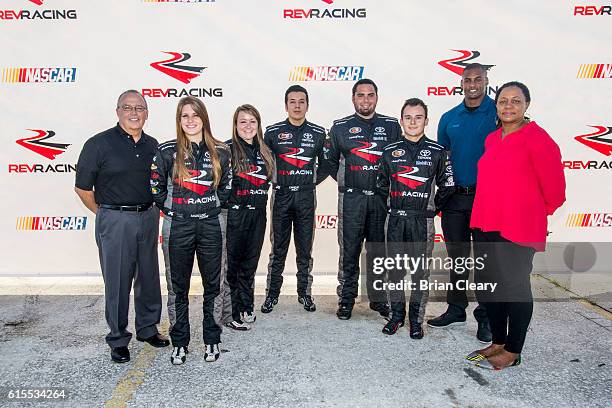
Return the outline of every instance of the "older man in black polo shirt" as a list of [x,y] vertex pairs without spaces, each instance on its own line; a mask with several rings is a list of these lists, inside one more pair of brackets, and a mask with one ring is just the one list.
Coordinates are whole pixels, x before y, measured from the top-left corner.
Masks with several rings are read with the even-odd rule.
[[148,114],[146,101],[138,91],[129,90],[119,95],[116,111],[119,121],[116,126],[92,137],[85,143],[77,164],[75,191],[86,207],[96,215],[95,234],[105,286],[105,314],[110,331],[105,340],[111,348],[112,361],[122,363],[130,360],[128,345],[132,335],[127,329],[130,293],[133,281],[134,286],[135,322],[137,338],[159,348],[169,345],[169,341],[158,333],[157,326],[162,311],[157,248],[159,224],[159,211],[155,209],[149,185],[151,164],[158,144],[157,140],[145,134],[142,130]]

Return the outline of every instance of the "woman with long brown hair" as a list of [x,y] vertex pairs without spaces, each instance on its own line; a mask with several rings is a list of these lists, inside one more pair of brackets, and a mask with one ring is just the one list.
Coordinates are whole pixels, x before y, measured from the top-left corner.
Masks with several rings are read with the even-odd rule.
[[230,287],[232,311],[232,321],[224,324],[228,327],[237,330],[248,330],[256,318],[254,314],[254,279],[263,243],[266,226],[266,207],[269,187],[274,168],[272,153],[264,142],[260,114],[254,106],[246,104],[238,107],[233,115],[232,139],[226,142],[230,147],[232,159],[232,188],[228,203],[227,226],[227,281]]
[[231,178],[230,157],[227,146],[213,137],[206,107],[202,101],[193,97],[185,97],[179,101],[176,112],[176,130],[177,138],[160,145],[152,164],[151,187],[155,202],[164,214],[162,230],[162,247],[165,261],[168,290],[168,310],[171,326],[170,335],[173,346],[171,362],[176,365],[184,363],[190,338],[190,330],[188,312],[188,298],[190,279],[196,254],[204,288],[203,315],[203,333],[206,361],[215,361],[220,355],[219,348],[221,328],[216,324],[213,314],[215,296],[219,295],[222,252],[221,221],[221,205],[228,199]]

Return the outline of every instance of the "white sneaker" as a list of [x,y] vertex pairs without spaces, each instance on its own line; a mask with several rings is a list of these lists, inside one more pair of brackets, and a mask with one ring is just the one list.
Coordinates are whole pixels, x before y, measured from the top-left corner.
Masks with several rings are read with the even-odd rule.
[[186,362],[186,355],[188,352],[187,347],[174,347],[173,350],[171,357],[171,361],[173,365],[180,365]]
[[206,344],[205,347],[205,352],[204,357],[206,362],[213,362],[217,360],[219,358],[220,354],[219,345],[217,344],[211,344],[213,345]]
[[246,331],[250,329],[251,327],[250,325],[240,320],[237,320],[226,323],[225,322],[225,326],[234,330],[241,331]]
[[254,312],[250,312],[246,311],[248,312],[241,312],[241,320],[246,323],[254,323],[256,320],[256,314],[255,316]]

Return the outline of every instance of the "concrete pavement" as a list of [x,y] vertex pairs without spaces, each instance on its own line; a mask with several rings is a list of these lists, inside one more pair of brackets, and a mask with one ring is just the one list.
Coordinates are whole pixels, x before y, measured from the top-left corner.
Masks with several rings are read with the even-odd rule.
[[[412,407],[606,407],[611,405],[612,377],[612,320],[606,310],[566,297],[565,301],[536,303],[521,366],[498,372],[482,370],[463,361],[463,355],[482,346],[475,338],[476,324],[470,317],[466,326],[443,329],[428,328],[424,340],[410,340],[406,327],[391,338],[380,333],[384,321],[369,310],[366,303],[357,304],[351,321],[339,321],[335,316],[336,301],[331,280],[315,277],[315,291],[318,310],[312,314],[304,311],[293,296],[282,296],[279,304],[270,315],[259,314],[253,329],[247,332],[223,331],[221,359],[213,364],[204,362],[201,335],[201,294],[191,296],[192,342],[186,364],[177,368],[169,363],[170,348],[156,349],[133,340],[130,346],[132,362],[120,365],[112,363],[103,338],[106,332],[103,297],[95,292],[95,281],[85,285],[91,293],[76,295],[61,294],[59,287],[70,293],[68,282],[42,283],[43,291],[34,283],[12,286],[12,295],[0,295],[0,351],[4,357],[0,369],[0,388],[63,387],[70,395],[60,406],[128,406],[293,407],[361,406]],[[534,277],[534,290],[542,297],[562,290],[543,279]],[[446,307],[441,303],[429,303],[427,311],[428,318],[441,313]],[[287,278],[283,294],[294,293],[294,280]],[[165,311],[161,330],[168,329]],[[261,293],[262,283],[258,276],[257,293]],[[255,303],[259,306],[264,298],[258,296]]]

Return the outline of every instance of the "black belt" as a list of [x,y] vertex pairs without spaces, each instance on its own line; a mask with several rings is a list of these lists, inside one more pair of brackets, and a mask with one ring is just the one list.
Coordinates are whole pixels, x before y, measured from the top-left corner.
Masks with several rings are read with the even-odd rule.
[[190,219],[207,219],[214,216],[218,215],[222,212],[220,207],[215,207],[208,212],[191,214],[179,213],[175,211],[165,208],[162,210],[164,214],[174,219],[179,219],[183,220]]
[[315,190],[315,185],[313,184],[299,185],[282,185],[273,184],[273,189],[281,191],[289,191],[293,192],[302,191],[311,191]]
[[364,195],[368,196],[372,196],[375,195],[375,192],[371,190],[364,190],[355,188],[347,187],[339,187],[339,191],[342,193],[355,193]]
[[149,204],[127,205],[117,205],[103,204],[99,204],[100,209],[101,208],[113,210],[124,211],[129,211],[142,212],[148,210],[153,204],[151,203],[147,203]]
[[242,205],[234,204],[232,205],[228,205],[228,209],[235,210],[239,210],[243,209],[250,210],[265,210],[266,208],[266,206],[260,206],[246,205]]
[[472,185],[474,186],[456,186],[456,192],[460,194],[467,195],[471,195],[475,194],[476,190],[476,185]]
[[435,218],[435,212],[427,210],[405,210],[392,208],[389,210],[389,214],[394,216],[411,217],[416,217]]

